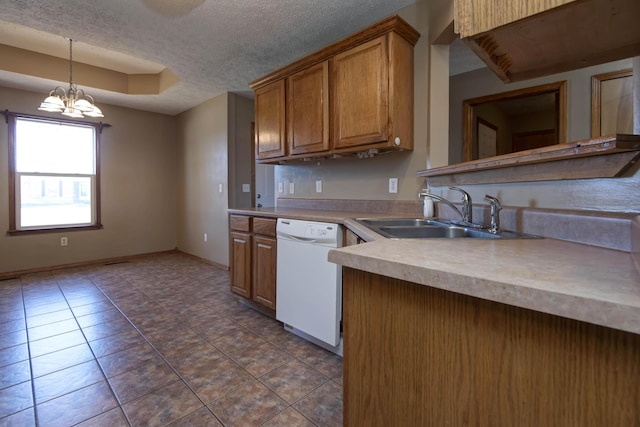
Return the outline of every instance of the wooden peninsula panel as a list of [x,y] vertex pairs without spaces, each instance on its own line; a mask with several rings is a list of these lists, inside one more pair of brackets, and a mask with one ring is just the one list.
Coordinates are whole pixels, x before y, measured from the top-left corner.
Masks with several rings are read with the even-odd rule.
[[629,333],[432,288],[344,267],[343,271],[344,297],[344,426],[504,425],[519,426],[622,426],[638,425],[640,416],[640,336]]

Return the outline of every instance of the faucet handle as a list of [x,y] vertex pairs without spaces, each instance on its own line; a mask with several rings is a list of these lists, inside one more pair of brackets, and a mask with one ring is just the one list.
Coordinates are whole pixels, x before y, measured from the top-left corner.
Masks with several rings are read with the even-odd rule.
[[502,209],[502,206],[499,200],[499,199],[496,198],[488,195],[485,195],[485,201],[486,201],[493,207],[498,211]]
[[491,218],[491,222],[489,230],[492,233],[497,233],[500,229],[500,220],[499,213],[501,209],[502,211],[502,206],[500,202],[497,198],[487,195],[485,195],[485,200],[489,203],[491,207],[490,212]]
[[462,193],[462,197],[464,202],[467,203],[471,203],[472,201],[470,194],[461,188],[456,186],[450,186],[449,189],[452,190],[458,191],[458,192]]
[[463,222],[468,223],[472,223],[472,200],[470,195],[466,191],[461,188],[454,186],[450,186],[449,189],[457,191],[462,193],[462,216]]

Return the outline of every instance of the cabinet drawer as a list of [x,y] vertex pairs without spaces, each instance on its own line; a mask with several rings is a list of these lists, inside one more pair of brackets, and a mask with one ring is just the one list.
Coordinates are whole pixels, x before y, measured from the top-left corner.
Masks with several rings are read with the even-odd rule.
[[270,218],[262,218],[254,217],[253,220],[254,233],[269,236],[276,237],[276,226],[277,220]]
[[248,231],[247,232],[251,231],[251,217],[247,216],[237,215],[230,215],[230,230]]

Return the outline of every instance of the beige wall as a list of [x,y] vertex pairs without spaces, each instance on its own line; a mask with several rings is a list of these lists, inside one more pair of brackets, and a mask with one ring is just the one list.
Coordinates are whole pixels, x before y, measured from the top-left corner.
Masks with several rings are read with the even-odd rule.
[[450,152],[450,162],[455,163],[459,162],[461,158],[462,136],[462,104],[464,100],[494,94],[567,80],[567,107],[568,111],[567,136],[567,142],[590,138],[591,76],[608,72],[631,68],[632,64],[631,59],[627,59],[567,72],[519,82],[505,84],[487,68],[485,68],[454,76],[450,80],[449,110],[450,114],[450,138],[449,142]]
[[[446,47],[430,45],[428,33],[435,37],[451,16],[450,1],[430,2],[419,0],[414,4],[403,9],[398,13],[423,35],[415,48],[415,106],[414,151],[410,153],[395,153],[371,159],[311,162],[307,164],[276,166],[275,183],[277,197],[347,199],[380,199],[415,200],[417,190],[425,185],[425,180],[416,178],[417,171],[447,164],[449,155],[449,103],[448,86],[444,87],[444,76],[448,76],[448,51]],[[536,183],[477,185],[465,186],[476,203],[483,203],[485,193],[499,197],[505,206],[523,206],[628,212],[640,212],[640,174],[637,166],[623,178],[540,182]],[[569,141],[589,137],[589,132],[582,125],[589,120],[590,84],[588,78],[577,81],[572,79],[570,85]],[[399,177],[399,194],[388,194],[388,177]],[[434,188],[433,192],[457,200],[458,195],[445,188]],[[323,193],[315,193],[315,182],[318,178],[323,180]],[[284,182],[285,193],[277,193],[277,182]],[[288,194],[288,182],[294,182],[295,194]],[[521,82],[518,87],[537,84],[538,79],[528,82]],[[584,69],[576,72],[591,76],[593,69]],[[483,86],[483,81],[473,82],[478,87]]]
[[[421,0],[402,10],[400,14],[404,19],[421,33],[421,37],[416,46],[414,64],[415,81],[414,88],[415,123],[414,130],[414,151],[388,154],[368,159],[346,159],[314,161],[300,164],[275,166],[275,197],[350,199],[369,199],[406,200],[415,198],[424,180],[417,178],[417,171],[424,169],[427,156],[428,82],[429,45],[428,40],[428,1]],[[397,195],[388,193],[388,178],[399,178]],[[323,180],[323,193],[316,193],[315,180]],[[278,193],[277,188],[279,182],[284,183],[284,193]],[[289,194],[289,185],[294,182],[294,194]]]
[[[228,200],[227,190],[228,186],[228,94],[224,93],[178,116],[179,149],[177,158],[179,179],[178,180],[179,195],[178,200],[179,212],[177,224],[178,232],[178,249],[224,266],[229,266],[228,218],[227,214]],[[203,238],[207,232],[207,243]],[[221,185],[222,192],[218,191]]]
[[[482,204],[485,193],[501,198],[504,205],[587,210],[597,210],[619,212],[640,212],[640,173],[637,165],[622,178],[575,180],[465,186],[475,201]],[[451,86],[450,105],[461,105],[463,99],[564,80],[568,81],[568,109],[567,142],[590,138],[591,75],[599,74],[632,67],[632,60],[628,59],[521,82],[504,84],[487,69],[476,70],[453,78],[456,84]],[[450,160],[455,163],[459,161],[460,157],[462,118],[460,109],[453,107],[450,116]],[[448,197],[458,197],[445,188],[435,188],[433,192]]]
[[[48,234],[10,236],[0,233],[0,273],[76,263],[174,249],[176,245],[177,196],[176,139],[176,118],[103,104],[97,101],[105,116],[103,122],[113,125],[103,131],[101,139],[101,170],[102,230],[52,233]],[[0,87],[0,106],[15,112],[44,115],[36,109],[45,95],[41,93],[35,93]],[[7,230],[9,226],[8,211],[8,192],[7,125],[3,119],[0,123],[0,226]],[[64,236],[68,237],[69,246],[61,247],[59,239]]]
[[229,141],[229,206],[233,208],[248,208],[252,206],[252,191],[244,192],[242,187],[244,183],[251,185],[252,181],[253,146],[251,142],[251,124],[254,119],[254,103],[252,99],[233,93],[229,93],[228,97],[229,103],[228,108],[229,114],[228,119]]

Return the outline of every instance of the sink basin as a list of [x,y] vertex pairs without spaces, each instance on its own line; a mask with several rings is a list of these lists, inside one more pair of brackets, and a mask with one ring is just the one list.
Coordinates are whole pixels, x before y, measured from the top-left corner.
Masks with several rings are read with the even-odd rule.
[[392,227],[379,227],[380,234],[393,238],[500,238],[500,234],[493,234],[486,231],[464,227],[452,226],[438,226],[433,225],[429,226],[408,227],[406,226]]
[[459,225],[447,220],[415,218],[372,218],[370,219],[356,219],[356,221],[364,225],[382,236],[389,238],[475,238],[498,239],[539,238],[536,236],[503,230],[494,234],[485,229],[470,227]]
[[449,225],[449,223],[441,220],[418,218],[391,218],[379,219],[373,218],[375,219],[358,219],[357,221],[371,227],[386,227],[391,226],[395,227],[412,226],[414,227],[419,226],[438,226]]

